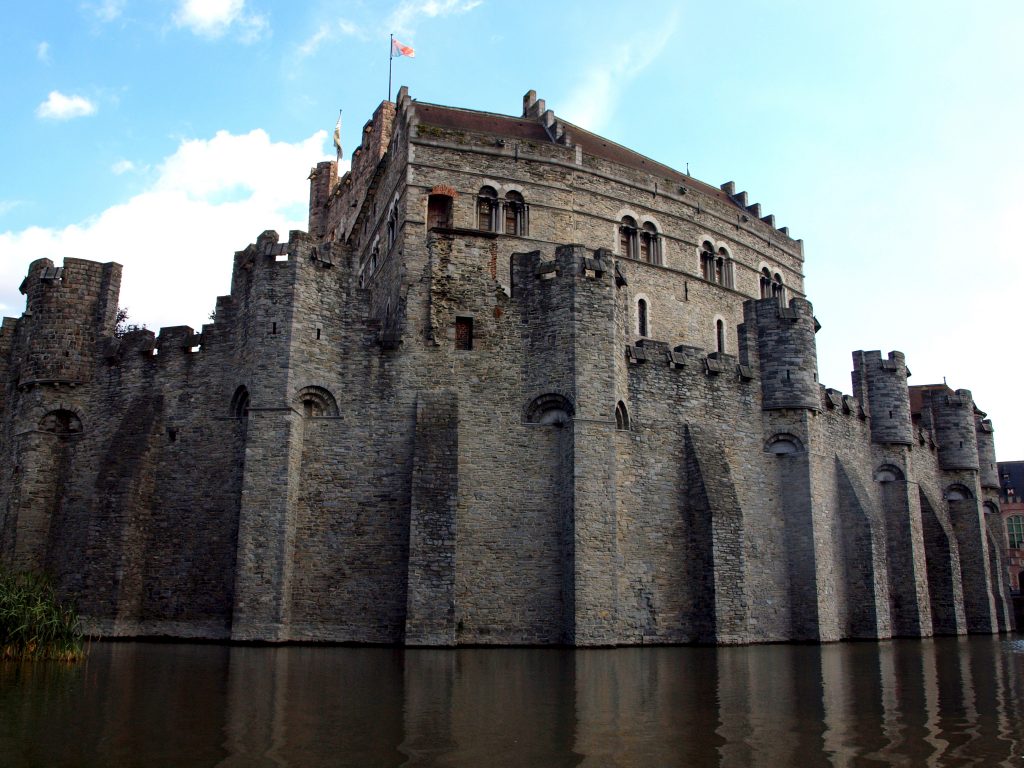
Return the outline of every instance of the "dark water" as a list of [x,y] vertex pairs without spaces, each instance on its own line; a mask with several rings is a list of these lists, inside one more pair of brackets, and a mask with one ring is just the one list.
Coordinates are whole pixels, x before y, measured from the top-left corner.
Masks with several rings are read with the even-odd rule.
[[72,669],[58,665],[0,665],[0,766],[597,766],[719,766],[1024,765],[1024,639],[1015,637],[831,645],[591,650],[520,649],[412,650],[364,648],[266,648],[176,644],[108,643],[93,645],[88,662]]

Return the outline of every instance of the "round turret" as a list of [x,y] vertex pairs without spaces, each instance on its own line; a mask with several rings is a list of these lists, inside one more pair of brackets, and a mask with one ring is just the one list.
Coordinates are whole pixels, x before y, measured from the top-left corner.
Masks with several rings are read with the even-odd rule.
[[913,441],[913,434],[909,393],[907,385],[908,374],[904,353],[896,351],[890,352],[887,359],[883,359],[879,350],[865,352],[861,350],[853,354],[854,366],[853,380],[854,394],[865,406],[865,411],[869,413],[872,442],[883,444],[895,444],[910,445]]
[[803,408],[820,410],[820,399],[817,370],[815,337],[816,325],[812,305],[804,299],[793,298],[788,306],[782,306],[775,297],[752,302],[753,318],[748,314],[747,321],[754,319],[756,323],[764,409]]
[[994,439],[994,433],[991,421],[983,418],[985,414],[977,413],[976,436],[978,447],[980,478],[982,487],[996,490],[1000,488],[999,474],[997,466]]
[[947,470],[979,470],[978,447],[972,393],[968,390],[960,389],[953,393],[934,393],[931,399],[931,403],[940,468]]

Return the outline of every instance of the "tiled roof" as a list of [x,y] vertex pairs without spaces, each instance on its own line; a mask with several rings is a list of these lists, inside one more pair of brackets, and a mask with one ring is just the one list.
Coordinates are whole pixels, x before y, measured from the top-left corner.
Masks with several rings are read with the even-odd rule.
[[[416,114],[422,123],[440,127],[548,143],[554,143],[541,123],[534,119],[508,116],[426,103],[416,102]],[[706,194],[727,202],[732,202],[730,197],[720,189],[691,177],[573,124],[562,121],[573,142],[581,146],[584,153],[616,164],[650,173],[698,189]]]

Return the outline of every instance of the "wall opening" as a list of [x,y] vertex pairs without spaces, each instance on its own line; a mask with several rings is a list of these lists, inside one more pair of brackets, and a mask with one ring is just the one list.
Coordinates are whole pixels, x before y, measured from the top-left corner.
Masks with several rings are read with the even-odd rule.
[[470,351],[473,349],[473,318],[469,317],[456,317],[455,322],[455,350]]
[[428,230],[437,228],[444,229],[451,229],[453,226],[453,198],[448,195],[442,194],[431,194],[428,198],[427,224]]

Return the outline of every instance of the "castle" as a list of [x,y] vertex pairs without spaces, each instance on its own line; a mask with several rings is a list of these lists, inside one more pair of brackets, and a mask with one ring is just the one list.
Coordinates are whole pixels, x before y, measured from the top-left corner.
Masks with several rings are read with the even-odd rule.
[[230,295],[219,297],[208,325],[117,332],[120,266],[75,259],[34,261],[21,287],[28,308],[0,330],[0,556],[6,566],[49,571],[98,635],[411,644],[553,644],[736,643],[1000,632],[1012,628],[992,429],[967,390],[909,386],[902,352],[857,351],[853,357],[852,395],[822,386],[816,377],[815,316],[803,290],[803,245],[730,183],[714,188],[559,119],[531,90],[519,118],[417,102],[403,89],[367,122],[347,174],[325,161],[311,170],[308,232],[265,233],[234,257]]

